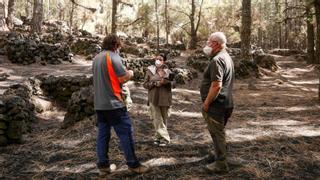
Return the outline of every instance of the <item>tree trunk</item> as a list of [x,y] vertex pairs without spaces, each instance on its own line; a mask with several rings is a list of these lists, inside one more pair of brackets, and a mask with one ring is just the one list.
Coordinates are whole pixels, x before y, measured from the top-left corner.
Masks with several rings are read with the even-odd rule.
[[189,17],[191,25],[191,30],[190,28],[191,32],[190,34],[191,38],[189,45],[189,49],[194,49],[196,48],[197,40],[197,33],[195,29],[195,22],[194,24],[195,18],[195,2],[196,1],[192,0],[191,7],[191,13]]
[[[317,36],[316,41],[316,59],[318,64],[320,64],[320,4],[319,0],[315,0],[317,1],[314,1],[314,5],[316,17],[316,38]],[[318,70],[319,80],[318,97],[319,102],[320,100],[320,68]]]
[[73,18],[76,5],[73,3],[71,5],[70,15],[69,16],[69,20],[70,34],[72,34],[73,28]]
[[64,11],[65,11],[62,3],[59,2],[58,5],[58,12],[59,10],[58,16],[60,21],[64,20]]
[[29,19],[31,15],[31,9],[30,8],[32,3],[28,0],[26,2],[25,10],[26,18],[27,19]]
[[275,5],[277,18],[276,18],[278,29],[278,48],[282,48],[282,33],[281,18],[281,8],[279,0],[275,0]]
[[157,29],[156,27],[157,35],[157,50],[159,53],[159,38],[160,34],[159,30],[160,30],[159,26],[159,22],[158,7],[158,0],[155,0],[155,5],[156,19]]
[[310,8],[310,4],[306,4],[306,9],[307,21],[306,19],[307,27],[307,48],[308,58],[307,62],[310,63],[315,63],[315,57],[314,46],[315,48],[314,39],[314,31],[313,20],[313,16],[310,11],[311,7]]
[[48,0],[47,9],[47,14],[46,19],[49,20],[51,16],[51,8],[50,10],[51,6],[51,2],[52,1]]
[[116,18],[117,12],[118,0],[112,0],[112,20],[111,29],[111,33],[116,34],[117,25],[116,23],[117,19]]
[[245,60],[249,60],[251,59],[250,54],[250,45],[251,27],[251,0],[243,0],[242,3],[242,17],[241,36],[241,49],[242,59]]
[[41,33],[41,29],[43,21],[43,0],[34,0],[33,16],[31,24],[31,28],[32,32]]
[[[289,39],[288,35],[289,37],[288,28],[288,18],[287,20],[288,16],[288,10],[286,10],[285,13],[285,18],[284,16],[285,20],[285,28],[284,43],[284,47],[287,48],[288,48],[288,37]],[[285,9],[287,9],[289,5],[288,4],[288,0],[285,0]]]
[[0,31],[8,31],[8,29],[5,18],[5,6],[4,4],[0,2]]
[[168,44],[169,29],[169,25],[168,10],[168,0],[165,0],[165,22],[166,36],[166,44]]
[[315,12],[316,16],[316,38],[317,36],[316,41],[316,53],[315,51],[316,59],[316,63],[319,64],[320,64],[320,1],[318,0],[316,1],[314,1]]
[[8,5],[8,10],[7,21],[6,19],[7,23],[7,24],[10,29],[13,28],[13,24],[14,10],[15,0],[9,0]]

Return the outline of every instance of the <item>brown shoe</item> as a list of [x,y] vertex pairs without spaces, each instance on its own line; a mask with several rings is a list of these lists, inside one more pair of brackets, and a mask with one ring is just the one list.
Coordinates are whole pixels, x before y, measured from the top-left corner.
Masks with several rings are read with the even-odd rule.
[[227,173],[229,171],[229,167],[228,167],[227,163],[223,162],[219,162],[218,161],[214,162],[210,164],[209,164],[205,167],[210,171],[216,173]]
[[110,174],[114,171],[115,171],[116,167],[116,165],[114,164],[112,164],[108,167],[101,168],[97,169],[99,170],[99,175],[100,177],[104,177]]
[[138,167],[134,168],[129,168],[129,170],[136,173],[141,174],[148,172],[150,169],[150,168],[144,165],[139,165]]
[[105,167],[107,168],[99,168],[99,177],[104,177],[110,174],[111,172],[111,171],[110,167]]

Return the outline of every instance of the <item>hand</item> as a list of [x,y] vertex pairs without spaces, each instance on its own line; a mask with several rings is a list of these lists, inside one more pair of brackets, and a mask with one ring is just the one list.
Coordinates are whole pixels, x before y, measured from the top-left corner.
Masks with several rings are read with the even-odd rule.
[[165,84],[165,79],[163,77],[160,81],[160,84],[163,85]]
[[156,87],[160,87],[162,85],[161,82],[162,81],[156,81],[155,84]]
[[205,102],[203,103],[203,107],[202,107],[205,112],[208,112],[209,108],[209,104]]
[[134,74],[133,70],[128,70],[129,73],[132,78],[134,75]]

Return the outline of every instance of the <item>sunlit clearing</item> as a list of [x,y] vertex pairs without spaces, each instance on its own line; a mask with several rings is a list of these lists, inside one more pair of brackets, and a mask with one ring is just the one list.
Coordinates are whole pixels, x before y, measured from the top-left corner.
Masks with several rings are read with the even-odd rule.
[[319,80],[312,80],[308,81],[288,81],[294,84],[301,85],[317,85],[319,82]]
[[262,95],[259,93],[250,93],[249,96],[258,97]]
[[201,160],[205,157],[194,157],[176,158],[171,157],[167,158],[162,158],[163,157],[159,158],[155,158],[148,161],[143,164],[145,164],[151,167],[158,166],[165,166],[174,165],[190,163],[196,162]]
[[202,114],[198,112],[192,112],[176,111],[171,111],[171,115],[175,115],[180,117],[193,118],[201,118],[202,116]]
[[62,166],[54,166],[45,170],[48,172],[63,172],[76,173],[80,173],[91,169],[96,168],[96,164],[94,163],[86,163],[88,164],[83,164],[72,167]]
[[285,124],[284,120],[277,123],[271,124],[272,125],[272,129],[265,130],[265,129],[262,124],[261,126],[258,122],[255,127],[240,128],[232,129],[228,129],[226,133],[227,134],[227,138],[229,142],[237,142],[250,141],[255,140],[264,136],[269,136],[272,138],[276,138],[281,136],[294,137],[305,136],[309,137],[320,136],[320,128],[318,127],[305,125],[304,126],[302,122],[300,125],[298,121],[292,121],[294,120],[291,121],[286,121],[290,124],[297,124],[295,125],[283,125]]
[[64,139],[66,140],[61,140],[53,141],[52,143],[55,145],[62,146],[60,147],[67,148],[73,148],[77,146],[78,144],[82,142],[82,140],[74,140],[68,139],[70,140]]
[[172,90],[174,91],[172,92],[183,93],[187,93],[195,95],[200,95],[200,92],[199,91],[184,89],[177,88]]
[[320,107],[318,106],[295,106],[293,107],[288,108],[284,111],[291,112],[300,111],[313,110],[319,108],[320,111]]
[[298,120],[283,119],[279,119],[279,120],[263,121],[250,121],[247,123],[251,125],[268,126],[282,126],[299,125],[306,124],[306,122],[296,121]]

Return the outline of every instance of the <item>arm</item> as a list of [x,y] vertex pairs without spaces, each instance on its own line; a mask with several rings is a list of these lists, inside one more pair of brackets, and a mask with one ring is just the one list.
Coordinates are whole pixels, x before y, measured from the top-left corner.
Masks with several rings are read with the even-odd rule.
[[[127,82],[128,81],[133,78],[134,74],[132,70],[126,70],[126,69],[122,63],[122,61],[119,55],[113,55],[112,60],[112,64],[117,76],[120,83],[123,84]],[[111,54],[110,55],[111,57]]]
[[221,89],[222,89],[222,85],[223,73],[222,65],[221,61],[213,59],[209,66],[211,83],[208,94],[203,104],[203,110],[207,112],[211,103],[216,99],[219,94]]
[[153,88],[155,85],[155,83],[151,81],[150,80],[150,74],[149,69],[146,73],[143,85],[144,88],[149,90]]
[[176,81],[175,80],[171,81],[165,78],[161,80],[160,83],[161,85],[165,85],[167,87],[171,88],[175,88],[176,86]]
[[222,82],[220,81],[213,81],[211,84],[209,91],[209,92],[206,99],[205,99],[203,107],[205,111],[208,111],[209,107],[209,106],[217,97],[220,92],[220,91],[222,87]]
[[121,84],[125,83],[131,79],[132,79],[134,75],[132,70],[126,70],[126,72],[124,76],[122,76],[118,77],[118,79]]

